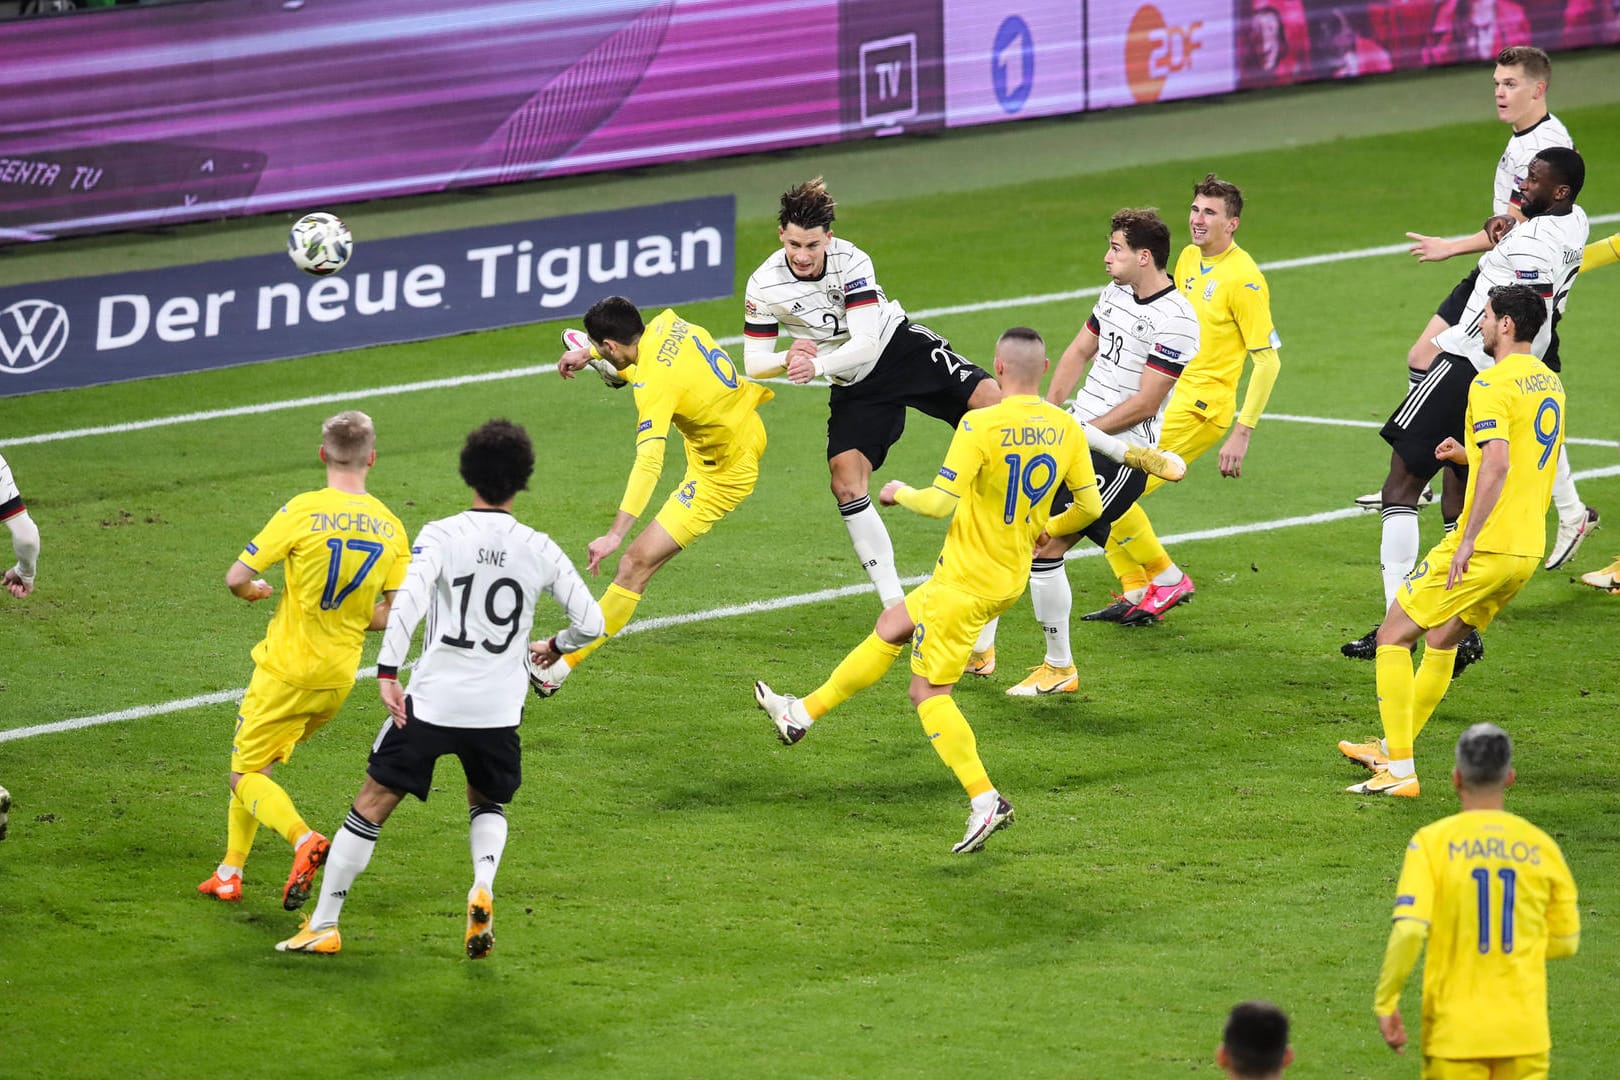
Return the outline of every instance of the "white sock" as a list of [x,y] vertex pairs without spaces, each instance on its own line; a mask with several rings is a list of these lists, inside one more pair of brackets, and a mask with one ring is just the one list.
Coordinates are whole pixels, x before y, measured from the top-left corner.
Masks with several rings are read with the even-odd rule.
[[1380,559],[1384,588],[1385,611],[1393,603],[1404,578],[1416,566],[1419,550],[1419,527],[1416,507],[1393,505],[1382,509],[1382,531]]
[[1411,758],[1391,760],[1388,765],[1388,771],[1394,776],[1398,778],[1410,777],[1415,775],[1415,759]]
[[904,599],[904,592],[896,572],[892,541],[876,508],[872,506],[868,495],[848,503],[840,504],[839,511],[849,532],[855,552],[874,585],[885,609]]
[[1146,594],[1146,587],[1139,587],[1127,590],[1121,594],[1122,599],[1126,600],[1134,604],[1139,604],[1144,598]]
[[1116,436],[1104,432],[1088,424],[1082,424],[1089,448],[1117,463],[1122,463],[1129,444]]
[[241,877],[244,868],[221,862],[216,869],[217,876],[226,881],[235,877]]
[[1159,574],[1154,576],[1152,580],[1153,584],[1159,586],[1172,586],[1177,584],[1185,577],[1184,573],[1176,564],[1172,563],[1169,568]]
[[974,812],[979,813],[989,812],[996,804],[1000,797],[998,791],[994,788],[973,798],[969,801]]
[[1552,493],[1552,502],[1556,506],[1560,522],[1576,521],[1584,517],[1586,508],[1579,496],[1574,482],[1565,448],[1560,445]]
[[802,699],[794,698],[789,707],[789,714],[795,724],[800,727],[806,729],[813,724],[814,720],[809,715]]
[[999,616],[987,622],[980,632],[973,647],[975,652],[983,653],[994,646],[999,620]]
[[481,886],[492,891],[494,881],[508,835],[508,823],[500,804],[490,803],[470,807],[470,847],[474,872],[474,888]]
[[324,863],[318,903],[309,923],[310,929],[323,929],[337,924],[345,901],[352,884],[368,865],[381,827],[367,820],[351,807],[343,826],[333,838]]
[[1072,608],[1072,593],[1063,558],[1047,559],[1037,558],[1033,561],[1030,582],[1030,595],[1036,618],[1043,628],[1047,639],[1045,662],[1054,668],[1063,668],[1073,665],[1069,633],[1069,621]]

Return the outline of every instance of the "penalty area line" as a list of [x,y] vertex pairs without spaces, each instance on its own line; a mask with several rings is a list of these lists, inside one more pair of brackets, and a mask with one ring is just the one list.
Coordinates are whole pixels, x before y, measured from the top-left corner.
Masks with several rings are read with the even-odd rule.
[[[0,448],[62,441],[107,434],[119,434],[249,415],[263,414],[310,406],[351,402],[357,399],[387,397],[438,389],[447,389],[554,372],[555,363],[458,376],[174,415],[108,425],[70,429],[0,439]],[[917,310],[909,314],[914,320],[1065,302],[1101,295],[1101,285],[1086,288]],[[1369,258],[1393,256],[1409,251],[1410,243],[1400,243],[1263,262],[1258,267],[1264,272],[1313,267]],[[1588,217],[1591,225],[1620,221],[1620,212]],[[745,338],[735,336],[718,339],[721,346],[741,345]],[[1363,421],[1321,421],[1359,426]]]

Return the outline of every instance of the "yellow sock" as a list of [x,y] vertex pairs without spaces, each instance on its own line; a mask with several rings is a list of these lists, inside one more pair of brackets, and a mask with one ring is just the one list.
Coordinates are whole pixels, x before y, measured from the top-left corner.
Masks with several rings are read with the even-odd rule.
[[604,618],[606,636],[565,657],[570,669],[577,667],[580,662],[612,638],[627,625],[643,595],[610,583],[599,602]]
[[1105,557],[1110,567],[1120,584],[1120,591],[1122,595],[1138,589],[1145,590],[1150,581],[1150,576],[1124,550],[1116,545],[1112,533],[1105,548]]
[[243,774],[236,787],[236,796],[253,817],[285,838],[289,844],[294,844],[310,828],[294,806],[284,789],[268,776],[259,772]]
[[[1145,588],[1151,578],[1169,567],[1172,561],[1157,537],[1150,520],[1139,504],[1133,504],[1112,526],[1109,537],[1108,549],[1118,547],[1124,559],[1141,569],[1128,579],[1115,568],[1116,575],[1126,589]],[[1115,567],[1115,558],[1109,555],[1110,565]]]
[[228,805],[227,849],[223,862],[229,866],[244,867],[260,824],[234,791]]
[[835,707],[880,679],[889,669],[902,650],[902,645],[885,642],[874,631],[842,660],[823,685],[803,700],[805,708],[812,720],[818,719]]
[[974,733],[951,696],[943,694],[926,699],[916,709],[925,732],[937,754],[953,772],[971,799],[993,789],[977,752]]
[[1410,653],[1401,645],[1380,645],[1376,652],[1376,686],[1380,713],[1390,758],[1394,760],[1411,759],[1414,739],[1413,724],[1414,675]]
[[1426,648],[1415,677],[1413,701],[1413,741],[1417,737],[1448,689],[1453,677],[1455,666],[1456,649],[1444,650]]

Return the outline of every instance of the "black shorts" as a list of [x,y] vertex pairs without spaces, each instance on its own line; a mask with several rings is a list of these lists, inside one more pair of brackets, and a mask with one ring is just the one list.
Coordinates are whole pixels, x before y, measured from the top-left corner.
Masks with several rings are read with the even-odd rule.
[[[1113,523],[1143,495],[1148,478],[1146,473],[1115,462],[1094,450],[1090,452],[1093,469],[1097,477],[1103,508],[1101,515],[1080,533],[1099,547],[1104,547]],[[1065,485],[1059,481],[1053,502],[1052,516],[1056,516],[1073,504],[1073,495]]]
[[1455,326],[1460,322],[1473,291],[1479,274],[1477,266],[1459,282],[1437,308],[1436,314],[1445,321],[1448,326]]
[[831,389],[827,452],[829,460],[845,451],[859,450],[876,469],[882,466],[888,451],[902,436],[908,406],[954,426],[968,409],[968,402],[979,383],[991,377],[989,373],[952,350],[948,341],[919,323],[903,320],[872,370],[862,381],[848,385],[836,385]]
[[1444,463],[1435,458],[1435,448],[1448,437],[1463,441],[1469,388],[1478,372],[1467,358],[1443,352],[1436,359],[1423,380],[1410,388],[1404,400],[1379,432],[1414,476],[1426,480],[1431,479]]
[[454,755],[460,759],[468,784],[485,797],[503,805],[510,802],[521,784],[521,747],[517,727],[469,728],[438,726],[415,717],[410,696],[406,697],[408,723],[401,729],[386,719],[368,760],[367,775],[383,786],[408,792],[425,802],[431,789],[435,765],[440,756]]

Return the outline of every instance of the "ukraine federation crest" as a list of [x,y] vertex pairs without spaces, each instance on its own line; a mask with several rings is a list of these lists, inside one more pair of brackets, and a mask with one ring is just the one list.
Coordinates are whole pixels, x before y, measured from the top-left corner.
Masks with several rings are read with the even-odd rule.
[[1217,281],[1211,280],[1206,286],[1203,295],[1203,300],[1206,302],[1211,301],[1217,290],[1218,286]]

